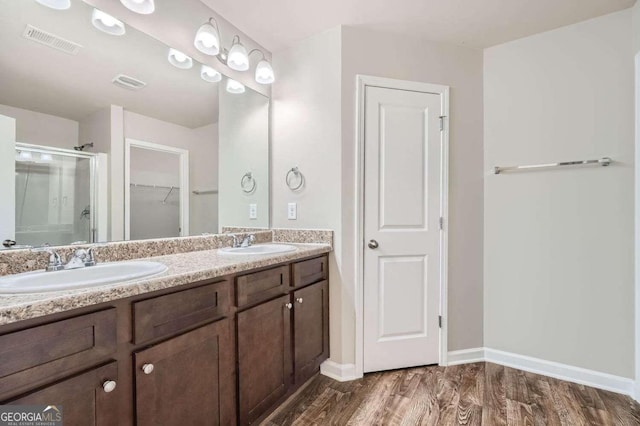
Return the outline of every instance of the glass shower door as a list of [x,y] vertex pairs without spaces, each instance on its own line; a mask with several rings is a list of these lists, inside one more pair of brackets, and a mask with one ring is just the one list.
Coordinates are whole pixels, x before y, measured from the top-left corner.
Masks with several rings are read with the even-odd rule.
[[94,197],[94,177],[95,159],[91,154],[66,152],[59,150],[23,145],[17,145],[16,150],[16,242],[20,245],[62,245],[80,241],[93,242],[95,228],[93,219]]

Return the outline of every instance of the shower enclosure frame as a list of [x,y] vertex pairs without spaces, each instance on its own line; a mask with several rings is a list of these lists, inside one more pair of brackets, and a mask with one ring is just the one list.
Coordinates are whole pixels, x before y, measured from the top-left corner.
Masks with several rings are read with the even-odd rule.
[[15,151],[27,151],[33,153],[58,155],[89,160],[90,172],[89,184],[90,194],[89,198],[90,212],[90,240],[86,243],[93,243],[97,241],[98,235],[98,181],[97,177],[99,172],[99,154],[95,153],[85,152],[68,149],[17,142],[15,144]]

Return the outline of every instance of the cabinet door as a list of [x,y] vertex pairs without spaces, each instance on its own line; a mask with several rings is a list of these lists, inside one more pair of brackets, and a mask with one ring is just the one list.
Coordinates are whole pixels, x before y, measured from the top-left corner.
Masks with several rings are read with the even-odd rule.
[[137,426],[222,425],[235,424],[235,380],[233,343],[231,337],[231,320],[223,320],[202,327],[138,352],[134,354]]
[[[62,381],[16,399],[2,402],[2,404],[23,405],[41,405],[62,407],[62,420],[65,425],[95,425],[102,426],[119,424],[119,418],[125,414],[119,413],[119,395],[117,385],[117,363],[113,362]],[[102,387],[106,381],[116,381],[116,388],[108,392]]]
[[294,350],[295,376],[296,384],[301,384],[317,372],[321,363],[329,356],[329,315],[328,281],[323,281],[294,292]]
[[291,384],[292,365],[291,358],[291,331],[290,327],[291,307],[288,296],[284,296],[237,314],[238,342],[239,408],[240,424],[245,425],[252,423],[276,403],[288,390]]

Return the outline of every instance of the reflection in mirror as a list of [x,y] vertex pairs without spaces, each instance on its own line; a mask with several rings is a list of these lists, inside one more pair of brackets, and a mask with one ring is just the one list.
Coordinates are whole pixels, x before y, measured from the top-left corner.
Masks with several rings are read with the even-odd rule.
[[[105,18],[82,0],[72,0],[69,10],[53,10],[31,0],[0,0],[0,39],[4,48],[0,50],[0,135],[2,146],[0,240],[13,240],[19,245],[66,244],[79,241],[96,241],[183,236],[217,232],[223,226],[269,227],[269,99],[249,89],[226,91],[230,79],[219,75],[214,63],[204,66],[167,46],[134,28],[117,16]],[[239,181],[249,171],[257,186],[249,193],[244,192]],[[105,31],[104,24],[115,24],[114,31]]]

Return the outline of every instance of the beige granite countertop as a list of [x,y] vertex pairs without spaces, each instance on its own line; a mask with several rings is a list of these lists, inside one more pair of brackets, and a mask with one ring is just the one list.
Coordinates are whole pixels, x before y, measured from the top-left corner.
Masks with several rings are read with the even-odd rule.
[[328,244],[290,244],[296,246],[296,251],[292,252],[267,255],[221,255],[218,250],[205,250],[146,258],[135,260],[149,260],[161,262],[168,266],[168,271],[145,279],[84,289],[44,293],[0,295],[0,325],[7,324],[92,305],[200,281],[268,266],[330,252],[332,247]]

